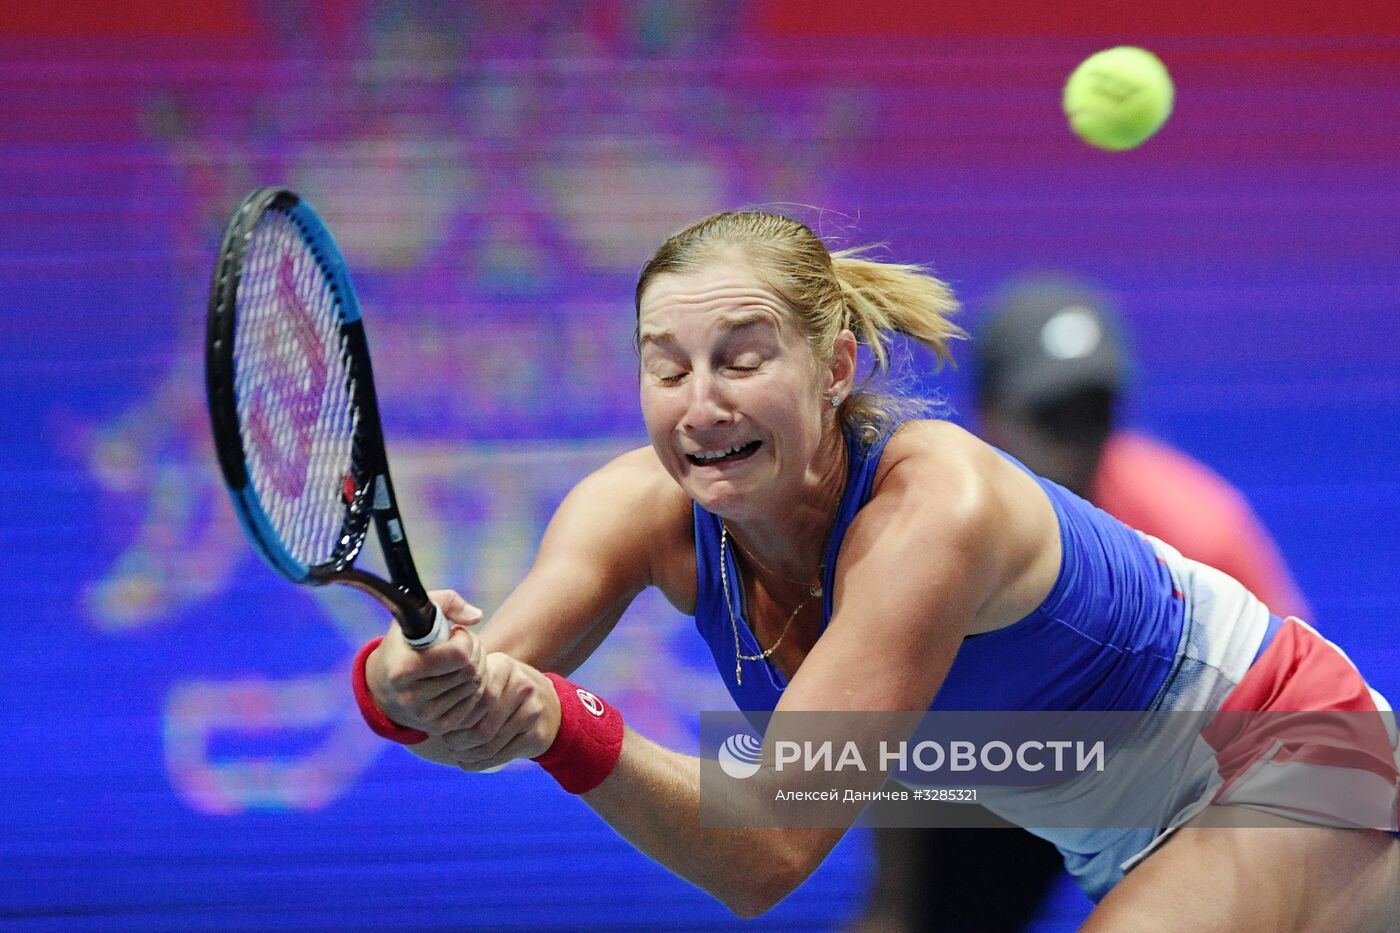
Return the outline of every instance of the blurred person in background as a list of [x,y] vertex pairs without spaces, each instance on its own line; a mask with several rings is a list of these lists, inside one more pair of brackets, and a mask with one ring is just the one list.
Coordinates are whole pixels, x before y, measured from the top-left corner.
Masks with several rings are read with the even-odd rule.
[[982,438],[1022,461],[1028,468],[1076,492],[1131,527],[1171,543],[1189,557],[1222,570],[1249,588],[1278,615],[1312,616],[1275,543],[1242,494],[1219,475],[1181,451],[1123,426],[1122,415],[1133,365],[1128,342],[1112,302],[1099,290],[1070,278],[1043,277],[1019,281],[1000,294],[987,321],[976,335],[974,360],[978,414]]
[[[1278,615],[1313,618],[1276,545],[1240,491],[1203,464],[1171,446],[1122,426],[1134,363],[1123,324],[1107,294],[1086,282],[1066,276],[1044,275],[1019,279],[1000,290],[974,340],[975,395],[981,436],[1040,475],[1070,489],[1133,528],[1167,541],[1188,557],[1219,568],[1245,585]],[[876,831],[877,877],[861,930],[1020,931],[1031,922],[1063,867],[1053,845],[1021,830],[887,828]]]

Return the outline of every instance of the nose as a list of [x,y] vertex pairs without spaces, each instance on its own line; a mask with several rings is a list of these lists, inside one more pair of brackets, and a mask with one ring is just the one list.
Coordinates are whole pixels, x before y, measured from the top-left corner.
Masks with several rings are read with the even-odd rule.
[[695,371],[689,381],[686,409],[682,424],[685,429],[700,430],[726,424],[732,419],[732,412],[723,383],[712,372]]

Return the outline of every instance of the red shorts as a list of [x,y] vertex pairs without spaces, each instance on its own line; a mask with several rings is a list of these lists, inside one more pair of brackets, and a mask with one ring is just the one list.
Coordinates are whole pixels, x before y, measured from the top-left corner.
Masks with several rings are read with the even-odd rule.
[[1210,803],[1251,807],[1305,822],[1396,831],[1400,816],[1400,771],[1394,715],[1385,699],[1370,687],[1344,653],[1301,620],[1289,618],[1225,700],[1202,736],[1215,751],[1219,780]]

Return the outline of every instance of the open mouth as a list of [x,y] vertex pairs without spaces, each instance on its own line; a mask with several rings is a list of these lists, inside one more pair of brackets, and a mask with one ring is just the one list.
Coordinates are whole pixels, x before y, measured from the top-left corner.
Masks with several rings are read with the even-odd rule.
[[700,466],[711,466],[738,462],[748,458],[756,452],[762,444],[756,440],[745,444],[717,451],[694,454],[686,454],[686,458],[690,463]]

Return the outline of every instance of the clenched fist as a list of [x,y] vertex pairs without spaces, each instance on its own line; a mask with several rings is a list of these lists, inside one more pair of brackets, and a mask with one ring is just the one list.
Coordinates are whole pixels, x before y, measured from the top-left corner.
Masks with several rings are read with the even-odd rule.
[[366,667],[367,682],[376,705],[394,722],[429,733],[431,748],[416,750],[437,761],[447,758],[469,771],[488,770],[518,758],[534,758],[547,750],[557,734],[560,717],[557,695],[548,680],[536,669],[499,652],[487,654],[472,628],[481,620],[483,614],[454,591],[440,590],[428,593],[453,625],[450,637],[421,651],[409,647],[396,623],[368,659]]

